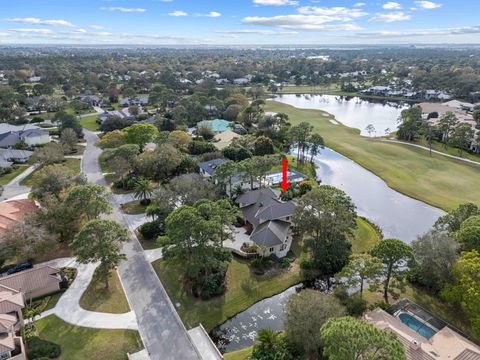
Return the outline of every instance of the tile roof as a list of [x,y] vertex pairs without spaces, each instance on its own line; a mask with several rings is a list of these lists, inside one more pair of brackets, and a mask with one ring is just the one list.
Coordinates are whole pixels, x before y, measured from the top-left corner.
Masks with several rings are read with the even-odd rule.
[[8,313],[20,310],[25,306],[23,294],[17,291],[13,290],[3,290],[0,287],[0,314],[8,314]]
[[11,333],[1,334],[0,335],[0,354],[8,352],[15,350],[15,341],[14,343],[13,333],[9,332]]
[[7,314],[0,314],[0,333],[4,333],[9,332],[12,327],[16,324],[17,320],[16,316],[15,315]]
[[0,278],[0,285],[4,285],[21,292],[25,293],[26,295],[38,289],[41,289],[49,286],[53,283],[60,283],[61,279],[56,275],[60,272],[57,268],[47,265],[33,268]]
[[9,225],[22,219],[25,215],[34,211],[38,208],[37,207],[34,201],[26,199],[22,199],[20,200],[12,200],[8,201],[0,202],[0,234],[5,231],[5,230]]

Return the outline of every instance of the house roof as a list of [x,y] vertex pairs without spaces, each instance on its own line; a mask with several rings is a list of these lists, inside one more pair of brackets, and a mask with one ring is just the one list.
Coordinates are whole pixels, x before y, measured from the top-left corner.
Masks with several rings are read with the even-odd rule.
[[222,132],[215,135],[214,138],[216,142],[217,143],[214,143],[215,147],[220,150],[230,145],[233,139],[237,138],[242,136],[230,130],[226,131]]
[[6,123],[0,123],[0,134],[2,134],[10,132],[23,131],[33,129],[40,129],[38,126],[29,124],[19,125],[19,126]]
[[214,159],[209,161],[203,162],[198,164],[199,168],[209,175],[212,176],[215,172],[217,167],[225,162],[227,160],[220,158],[216,159]]
[[253,229],[255,230],[250,234],[250,239],[260,246],[264,246],[269,247],[283,244],[288,232],[291,223],[277,220],[273,221],[267,221],[262,223]]
[[23,271],[7,276],[0,278],[0,285],[4,285],[20,292],[28,294],[38,289],[44,288],[49,286],[53,283],[60,283],[61,279],[56,275],[60,272],[57,268],[47,265],[37,267]]
[[8,332],[17,321],[17,319],[15,315],[7,314],[0,314],[0,333],[4,333]]
[[20,200],[12,200],[8,201],[0,202],[0,235],[11,224],[22,219],[25,215],[34,211],[38,208],[34,201],[26,199],[22,199]]
[[11,149],[0,149],[0,157],[6,160],[13,159],[26,159],[30,158],[33,153],[32,151],[23,150]]
[[8,314],[8,313],[21,310],[25,306],[23,294],[15,290],[11,289],[7,287],[0,287],[0,314]]
[[0,354],[8,352],[15,350],[15,344],[12,331],[8,333],[0,334]]
[[204,120],[197,123],[197,130],[199,126],[205,125],[210,127],[213,131],[217,133],[226,131],[231,129],[231,122],[221,119],[216,119],[212,120]]

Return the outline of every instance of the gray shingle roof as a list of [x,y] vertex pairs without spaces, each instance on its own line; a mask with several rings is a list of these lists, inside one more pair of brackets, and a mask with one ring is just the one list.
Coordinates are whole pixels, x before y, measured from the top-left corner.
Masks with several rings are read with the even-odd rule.
[[223,159],[219,158],[220,159],[214,159],[209,161],[203,162],[198,164],[199,168],[211,176],[215,173],[217,167],[225,162],[227,160]]
[[276,220],[274,221],[270,221],[264,222],[257,226],[254,230],[250,236],[250,239],[260,246],[264,246],[268,247],[282,245],[288,233],[288,230],[291,224],[283,221]]

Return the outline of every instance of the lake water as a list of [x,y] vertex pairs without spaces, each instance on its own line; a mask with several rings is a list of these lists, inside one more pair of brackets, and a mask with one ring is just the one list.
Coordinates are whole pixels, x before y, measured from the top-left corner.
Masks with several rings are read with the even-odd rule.
[[314,160],[318,167],[317,174],[323,184],[331,185],[341,189],[350,196],[357,207],[358,214],[367,218],[381,228],[386,238],[394,237],[409,243],[418,236],[428,231],[439,217],[445,213],[441,210],[406,196],[392,189],[380,178],[351,160],[326,147]]
[[366,127],[370,124],[374,125],[375,131],[371,133],[371,136],[383,136],[387,133],[393,132],[398,128],[400,115],[401,111],[409,107],[409,105],[405,103],[394,102],[382,100],[367,100],[357,97],[349,97],[329,95],[292,94],[276,95],[274,100],[300,108],[321,110],[334,115],[336,120],[349,127],[355,128],[360,130],[362,135],[369,136]]

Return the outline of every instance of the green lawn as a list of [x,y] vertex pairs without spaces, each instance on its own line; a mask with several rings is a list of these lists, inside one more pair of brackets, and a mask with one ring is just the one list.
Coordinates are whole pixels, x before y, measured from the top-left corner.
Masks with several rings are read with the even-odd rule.
[[5,185],[7,184],[15,178],[26,170],[30,165],[26,164],[22,164],[20,165],[16,165],[16,169],[13,169],[10,173],[6,174],[0,176],[0,185]]
[[149,205],[142,205],[139,200],[135,200],[121,205],[121,209],[124,213],[132,215],[141,214],[145,213],[146,209]]
[[87,310],[99,312],[114,313],[125,313],[131,311],[118,275],[116,271],[112,271],[109,280],[109,288],[106,290],[104,282],[99,280],[95,273],[93,278],[87,289],[82,296],[80,300],[80,306]]
[[207,331],[222,323],[230,317],[247,308],[258,301],[281,292],[285,289],[304,280],[299,265],[295,264],[291,269],[280,271],[274,274],[259,276],[252,273],[247,263],[234,257],[227,271],[227,290],[224,295],[205,301],[193,297],[186,293],[183,286],[184,267],[176,263],[159,260],[153,263],[154,268],[161,280],[174,304],[178,302],[180,306],[177,310],[187,328],[193,328],[201,322]]
[[92,115],[94,116],[89,116],[80,118],[79,121],[80,125],[81,125],[88,130],[95,131],[99,130],[98,129],[98,124],[96,121],[96,120],[98,116],[96,115]]
[[58,360],[82,360],[86,359],[111,360],[122,360],[126,359],[126,353],[133,353],[142,349],[143,347],[140,337],[137,331],[129,330],[115,330],[95,329],[73,326],[65,322],[53,315],[51,315],[36,322],[40,337],[46,340],[56,343],[61,346],[62,352]]
[[375,227],[371,225],[368,221],[358,216],[357,221],[357,227],[354,232],[353,237],[351,240],[352,244],[352,251],[355,253],[364,253],[368,251],[373,247],[376,242],[380,240],[380,235]]
[[[287,155],[288,163],[288,168],[296,170],[302,173],[308,177],[314,179],[316,179],[316,174],[315,167],[314,163],[313,165],[308,161],[306,161],[303,165],[302,163],[298,163],[295,156]],[[282,165],[280,164],[273,167],[272,166],[272,170],[280,170],[282,169]]]
[[264,111],[282,112],[289,115],[290,122],[294,125],[302,121],[309,121],[324,138],[327,146],[343,154],[384,179],[390,187],[409,196],[446,210],[456,208],[459,204],[472,201],[480,204],[480,166],[466,163],[434,154],[431,158],[425,150],[401,144],[388,143],[380,140],[359,136],[360,130],[332,124],[329,120],[334,119],[334,116],[324,116],[322,111],[306,109],[299,109],[292,106],[272,101],[268,101]]
[[[444,153],[455,156],[460,156],[458,148],[453,147],[448,145],[446,149],[445,150],[444,144],[438,141],[433,141],[432,144],[432,149]],[[465,151],[464,150],[461,157],[475,161],[479,162],[480,164],[480,154],[472,154]],[[416,141],[415,143],[424,146],[428,148],[429,147],[428,142],[427,140],[423,138]]]
[[[80,173],[80,159],[72,158],[66,158],[65,161],[61,163],[61,165],[69,169],[75,173],[76,174]],[[20,185],[27,186],[31,186],[34,174],[40,169],[37,169],[26,177],[20,182]]]
[[253,346],[251,346],[246,348],[232,352],[224,354],[224,359],[227,360],[243,360],[247,359],[248,356],[250,356],[253,350]]

